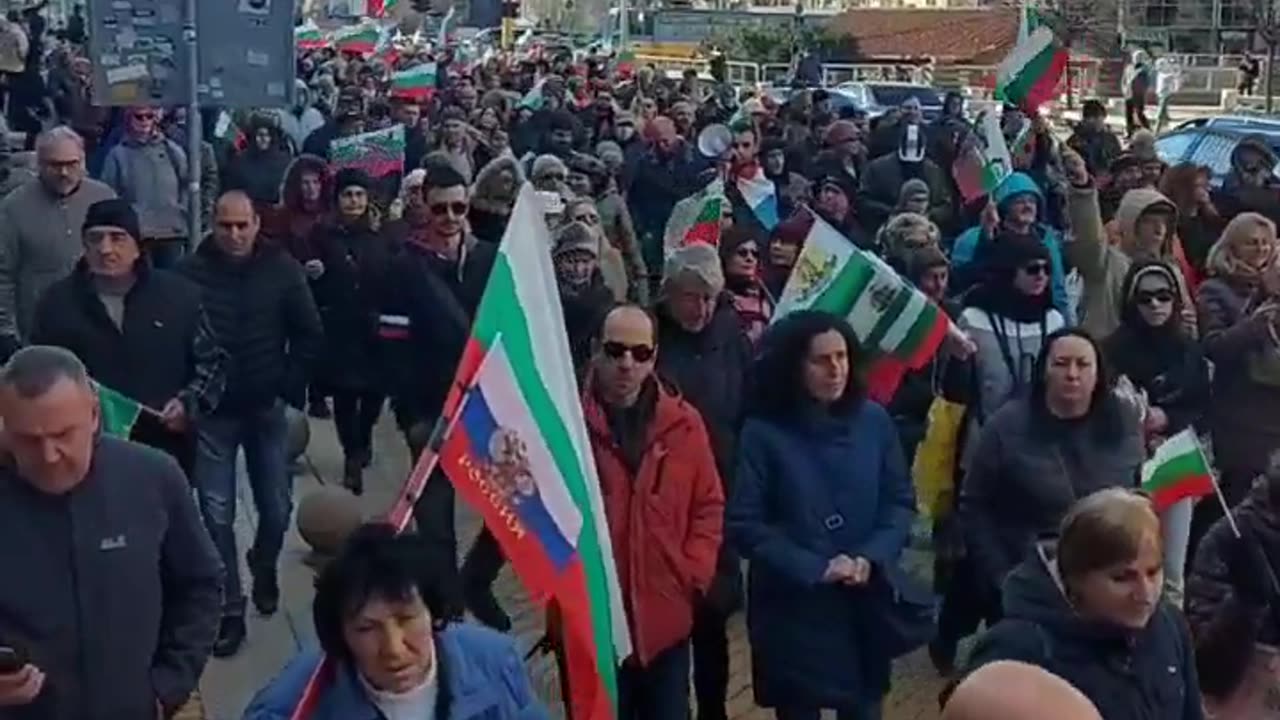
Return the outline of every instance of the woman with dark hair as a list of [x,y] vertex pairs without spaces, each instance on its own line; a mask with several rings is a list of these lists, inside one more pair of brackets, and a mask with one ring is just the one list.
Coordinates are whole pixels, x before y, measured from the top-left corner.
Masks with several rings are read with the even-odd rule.
[[[1153,450],[1169,437],[1198,422],[1206,411],[1210,400],[1209,366],[1198,344],[1186,336],[1181,322],[1182,300],[1176,271],[1162,260],[1136,261],[1124,280],[1121,325],[1103,344],[1105,355],[1115,374],[1127,378],[1135,389],[1146,394],[1143,428],[1147,447]],[[1164,512],[1165,574],[1171,596],[1176,605],[1181,603],[1182,583],[1193,500],[1186,498]]]
[[314,230],[311,243],[317,255],[304,264],[324,327],[326,344],[314,373],[315,381],[333,394],[335,427],[345,456],[343,485],[358,495],[363,491],[363,469],[371,462],[373,430],[385,400],[377,369],[376,319],[380,302],[379,294],[393,250],[382,229],[378,212],[370,197],[371,180],[361,170],[345,169],[338,173],[334,182],[337,211]]
[[751,226],[734,225],[723,233],[719,247],[726,290],[738,317],[740,327],[754,346],[758,344],[768,326],[774,310],[774,302],[764,284],[761,275],[761,256],[766,237],[759,233]]
[[245,720],[284,720],[291,717],[314,671],[326,657],[333,664],[331,678],[318,695],[313,716],[325,718],[384,718],[388,720],[473,720],[481,717],[494,720],[541,720],[550,717],[535,696],[511,638],[477,625],[458,621],[455,588],[445,587],[440,580],[448,574],[434,571],[448,558],[425,559],[425,547],[415,536],[399,535],[388,525],[370,524],[355,531],[336,558],[323,568],[317,580],[312,612],[320,648],[301,652],[273,681],[259,692],[243,715]]
[[1057,538],[1036,542],[1002,587],[1005,617],[978,640],[970,657],[972,670],[999,661],[1028,662],[1064,679],[1088,696],[1105,720],[1201,720],[1205,718],[1190,635],[1178,610],[1161,596],[1163,579],[1160,521],[1149,498],[1129,490],[1113,487],[1095,492],[1072,504],[1057,528]]
[[1076,500],[1105,487],[1135,487],[1145,452],[1138,415],[1115,395],[1107,366],[1097,342],[1082,329],[1062,329],[1049,335],[1036,362],[1029,395],[1015,399],[997,410],[981,428],[960,493],[960,521],[969,556],[986,588],[1000,588],[1008,572],[1020,562],[1038,535],[1053,531]]
[[838,317],[815,311],[799,311],[784,318],[766,333],[754,374],[761,379],[739,440],[738,470],[726,516],[727,535],[750,564],[748,614],[755,701],[774,710],[779,720],[815,720],[823,708],[835,708],[842,720],[879,718],[881,702],[889,688],[891,655],[876,639],[886,570],[897,563],[915,513],[914,496],[894,423],[882,407],[865,399],[854,368],[857,344],[849,325]]
[[[1176,236],[1191,272],[1187,279],[1194,294],[1206,271],[1206,263],[1209,251],[1220,235],[1225,223],[1213,202],[1210,192],[1211,169],[1206,166],[1183,163],[1170,168],[1162,177],[1159,189],[1177,208]],[[1175,243],[1175,251],[1180,247]]]

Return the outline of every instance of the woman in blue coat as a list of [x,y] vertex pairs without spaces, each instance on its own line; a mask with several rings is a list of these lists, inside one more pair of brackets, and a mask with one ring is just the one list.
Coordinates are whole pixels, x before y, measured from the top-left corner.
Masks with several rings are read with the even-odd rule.
[[895,564],[907,538],[914,511],[914,497],[894,422],[881,406],[864,399],[853,369],[855,341],[849,326],[837,317],[811,310],[790,314],[766,334],[755,372],[761,382],[741,435],[737,478],[726,516],[727,536],[750,562],[748,616],[756,703],[774,709],[778,720],[817,720],[821,709],[837,709],[840,720],[874,720],[880,717],[880,703],[889,687],[891,656],[873,640],[873,627],[881,613],[883,569]]
[[[332,662],[310,716],[311,720],[547,720],[549,716],[532,691],[521,657],[509,637],[476,625],[448,622],[456,605],[455,593],[440,583],[417,538],[397,535],[389,525],[371,524],[358,529],[317,580],[313,611],[320,647]],[[291,718],[309,680],[323,658],[319,649],[302,652],[256,696],[244,716],[244,720],[285,720]]]

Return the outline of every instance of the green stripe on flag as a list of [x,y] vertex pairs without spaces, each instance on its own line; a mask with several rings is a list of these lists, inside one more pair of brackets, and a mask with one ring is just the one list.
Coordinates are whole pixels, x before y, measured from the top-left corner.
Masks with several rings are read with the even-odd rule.
[[839,315],[845,314],[864,291],[875,274],[873,268],[859,257],[856,250],[840,272],[839,276],[821,295],[817,297],[809,308]]
[[1170,458],[1156,467],[1154,472],[1143,484],[1143,490],[1154,493],[1184,481],[1207,475],[1210,471],[1202,453],[1197,448],[1190,451]]
[[544,433],[544,441],[562,474],[569,493],[582,515],[583,529],[578,540],[577,550],[583,559],[583,567],[592,612],[591,623],[597,643],[598,672],[616,707],[617,693],[613,624],[604,557],[598,539],[609,531],[597,523],[577,449],[561,415],[539,372],[540,362],[534,351],[527,318],[517,293],[513,270],[507,255],[500,252],[492,270],[482,304],[477,314],[473,331],[478,342],[488,349],[500,334],[519,388],[535,421]]
[[100,427],[105,434],[121,438],[128,438],[141,413],[141,405],[130,398],[100,383],[96,383],[100,412]]
[[927,307],[921,312],[903,340],[904,341],[891,351],[897,357],[905,361],[909,360],[918,353],[920,347],[933,333],[934,328],[939,320],[939,310],[936,305],[929,303]]

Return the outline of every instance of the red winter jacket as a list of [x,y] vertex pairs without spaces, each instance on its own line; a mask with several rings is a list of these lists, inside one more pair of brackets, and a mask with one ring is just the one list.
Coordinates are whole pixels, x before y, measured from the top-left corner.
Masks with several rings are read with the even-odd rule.
[[632,477],[610,432],[603,408],[589,391],[584,399],[584,411],[594,458],[597,466],[619,579],[633,639],[634,657],[644,666],[660,653],[691,636],[694,602],[708,590],[716,569],[717,554],[722,540],[725,500],[704,423],[697,411],[673,392],[660,386],[655,410],[638,473]]

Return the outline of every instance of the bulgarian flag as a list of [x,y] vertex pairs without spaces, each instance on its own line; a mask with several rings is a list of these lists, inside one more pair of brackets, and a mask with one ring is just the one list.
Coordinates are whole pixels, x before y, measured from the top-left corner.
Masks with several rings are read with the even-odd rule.
[[1157,510],[1163,510],[1184,499],[1201,497],[1213,494],[1216,486],[1210,465],[1197,437],[1191,428],[1187,428],[1171,437],[1159,446],[1141,469],[1141,488],[1152,496]]
[[727,201],[722,180],[717,179],[696,194],[677,202],[672,211],[664,231],[664,249],[669,252],[689,244],[700,243],[719,246],[723,210]]
[[562,615],[572,716],[586,720],[606,720],[617,716],[616,666],[631,654],[631,643],[596,469],[582,410],[551,258],[545,249],[551,245],[537,192],[527,183],[520,192],[485,290],[445,408],[440,464],[460,495],[481,515],[533,599],[554,602]]
[[417,100],[428,100],[435,92],[437,81],[437,63],[424,63],[393,73],[391,80],[389,94],[393,97],[407,98]]
[[108,435],[124,439],[128,439],[144,408],[140,403],[100,383],[95,383],[100,412],[100,425],[102,432]]
[[297,49],[302,50],[309,50],[322,48],[328,45],[321,30],[311,19],[300,25],[295,28],[295,41]]
[[341,28],[334,34],[334,44],[340,52],[360,54],[372,53],[377,45],[380,38],[380,31],[376,26],[366,23]]
[[868,359],[866,374],[869,398],[886,404],[893,396],[907,371],[921,368],[931,360],[946,335],[954,330],[946,314],[922,293],[876,255],[862,251],[820,218],[812,215],[812,224],[801,253],[782,292],[773,318],[775,322],[788,313],[803,309],[820,310],[846,318]]
[[517,108],[526,108],[535,111],[541,110],[545,103],[544,88],[546,80],[544,78],[537,81],[534,85],[522,98],[517,105]]
[[1066,68],[1068,55],[1058,44],[1052,30],[1044,24],[1034,28],[1026,38],[1018,42],[1009,55],[998,65],[995,92],[997,99],[1017,105],[1032,113],[1044,102],[1051,98],[1055,92]]
[[634,72],[635,53],[629,49],[624,49],[619,52],[613,61],[613,72],[624,77],[628,77]]

